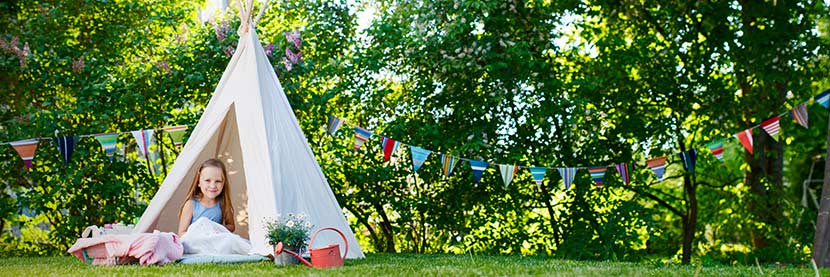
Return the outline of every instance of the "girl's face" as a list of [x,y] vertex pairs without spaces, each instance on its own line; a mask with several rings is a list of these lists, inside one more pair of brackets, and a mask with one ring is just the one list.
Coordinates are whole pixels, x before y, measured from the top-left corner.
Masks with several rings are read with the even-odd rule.
[[220,168],[214,167],[209,166],[202,169],[200,174],[199,185],[202,195],[208,199],[214,199],[222,192],[224,183],[222,171]]

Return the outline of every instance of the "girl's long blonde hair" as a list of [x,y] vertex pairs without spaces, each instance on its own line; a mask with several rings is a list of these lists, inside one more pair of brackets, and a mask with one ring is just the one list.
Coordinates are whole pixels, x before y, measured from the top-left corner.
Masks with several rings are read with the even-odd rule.
[[205,161],[200,167],[193,181],[186,198],[181,207],[178,216],[181,218],[182,211],[186,202],[194,198],[199,199],[203,196],[201,191],[198,187],[202,169],[209,167],[214,167],[222,170],[223,180],[223,189],[219,196],[221,199],[221,213],[222,215],[221,224],[226,225],[233,220],[234,213],[231,198],[230,185],[225,166],[220,160],[213,158]]

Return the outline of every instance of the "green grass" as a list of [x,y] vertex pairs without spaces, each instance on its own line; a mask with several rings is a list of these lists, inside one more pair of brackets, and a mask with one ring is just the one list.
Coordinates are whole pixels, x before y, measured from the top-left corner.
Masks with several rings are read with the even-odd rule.
[[[193,275],[234,275],[257,276],[300,275],[397,276],[418,276],[422,275],[459,276],[479,275],[494,276],[534,275],[597,276],[696,276],[752,276],[765,275],[814,276],[814,271],[809,267],[782,267],[722,266],[705,266],[693,265],[689,266],[641,263],[574,261],[549,258],[500,256],[459,255],[380,254],[367,256],[364,260],[347,260],[345,267],[325,270],[312,269],[301,266],[277,266],[269,262],[238,264],[219,264],[197,265],[170,264],[163,266],[89,266],[74,257],[33,257],[0,259],[0,276],[22,276],[67,275],[81,276],[119,275],[124,276]],[[828,270],[822,270],[822,275],[827,276]]]

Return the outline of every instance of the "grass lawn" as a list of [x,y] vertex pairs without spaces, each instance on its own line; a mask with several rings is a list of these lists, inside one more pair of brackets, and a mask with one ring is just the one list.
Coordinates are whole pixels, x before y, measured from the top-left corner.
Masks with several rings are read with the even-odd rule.
[[[782,267],[720,266],[705,267],[697,265],[686,266],[645,263],[599,262],[560,260],[551,258],[495,256],[391,254],[369,254],[365,260],[347,260],[345,267],[325,270],[310,269],[303,266],[276,266],[269,262],[238,264],[185,265],[179,264],[170,264],[163,266],[142,266],[132,265],[111,267],[86,265],[74,257],[33,257],[0,259],[0,276],[37,276],[50,275],[107,276],[120,275],[124,276],[193,275],[220,275],[270,276],[287,274],[296,275],[340,275],[363,276],[392,275],[399,276],[440,275],[444,276],[489,275],[507,276],[516,275],[581,275],[600,276],[615,275],[638,276],[754,276],[763,275],[815,276],[814,270],[809,267]],[[830,272],[822,270],[822,275],[827,276]]]

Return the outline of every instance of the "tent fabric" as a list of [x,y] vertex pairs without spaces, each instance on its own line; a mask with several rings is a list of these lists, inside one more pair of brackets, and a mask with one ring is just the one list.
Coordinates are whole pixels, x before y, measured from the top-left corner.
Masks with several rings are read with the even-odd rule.
[[[239,44],[203,114],[170,171],[137,224],[134,232],[149,232],[154,229],[171,232],[177,230],[179,209],[201,163],[210,158],[217,158],[224,162],[228,171],[228,188],[231,193],[237,227],[235,233],[251,241],[254,254],[267,255],[273,253],[273,248],[266,242],[265,221],[290,213],[305,213],[315,228],[335,227],[346,235],[349,246],[348,258],[364,258],[363,253],[328,183],[307,142],[273,68],[267,58],[253,26],[245,24],[240,30]],[[338,235],[321,236],[316,237],[315,245],[344,244]]]

